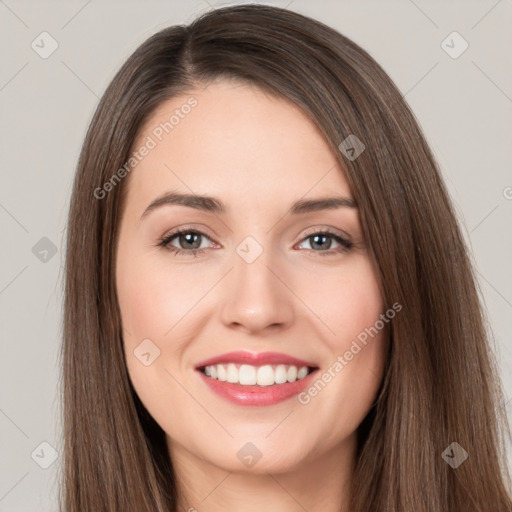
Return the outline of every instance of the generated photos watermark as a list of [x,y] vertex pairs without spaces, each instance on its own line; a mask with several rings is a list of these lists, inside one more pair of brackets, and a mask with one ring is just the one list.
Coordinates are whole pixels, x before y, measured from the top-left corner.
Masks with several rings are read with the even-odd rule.
[[174,111],[167,121],[162,122],[153,128],[151,135],[148,135],[146,139],[130,156],[121,168],[119,168],[103,186],[95,189],[93,194],[96,199],[102,199],[106,197],[107,193],[114,189],[116,185],[132,171],[164,138],[168,134],[187,116],[198,103],[195,97],[189,97],[187,101]]
[[308,389],[298,394],[297,399],[302,405],[306,405],[312,401],[310,400],[319,394],[354,358],[358,354],[363,350],[368,344],[402,309],[402,305],[396,302],[386,312],[381,314],[379,318],[374,325],[366,328],[358,334],[356,338],[352,342],[349,349],[345,351],[343,355],[339,355],[336,359],[315,381]]

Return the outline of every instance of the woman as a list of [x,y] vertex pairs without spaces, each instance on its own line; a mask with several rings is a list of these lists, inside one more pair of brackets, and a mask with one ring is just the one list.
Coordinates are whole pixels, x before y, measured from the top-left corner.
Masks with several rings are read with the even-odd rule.
[[289,510],[426,512],[507,511],[511,509],[510,480],[501,447],[508,426],[500,405],[503,399],[468,256],[435,161],[410,110],[390,78],[363,49],[327,26],[293,12],[268,6],[247,5],[214,10],[185,27],[170,27],[149,38],[125,63],[104,94],[88,132],[77,169],[68,228],[64,346],[65,471],[63,505],[66,511]]

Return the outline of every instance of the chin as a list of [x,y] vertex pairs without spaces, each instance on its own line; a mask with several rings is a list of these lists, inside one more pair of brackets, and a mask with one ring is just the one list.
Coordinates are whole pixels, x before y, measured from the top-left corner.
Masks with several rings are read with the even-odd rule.
[[304,450],[303,444],[298,450],[294,447],[287,446],[286,441],[278,436],[272,440],[263,436],[257,437],[246,436],[242,438],[235,438],[225,443],[213,452],[210,450],[197,456],[204,460],[225,471],[247,474],[265,474],[270,473],[274,474],[285,473],[292,471],[301,465],[307,457],[308,451]]

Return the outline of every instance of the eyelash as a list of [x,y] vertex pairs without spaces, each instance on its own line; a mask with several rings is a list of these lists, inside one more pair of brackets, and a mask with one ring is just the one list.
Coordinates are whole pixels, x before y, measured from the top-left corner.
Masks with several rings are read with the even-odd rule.
[[[170,251],[173,255],[177,256],[185,253],[189,256],[197,257],[207,249],[194,249],[190,250],[180,249],[173,246],[169,245],[173,239],[182,234],[188,234],[192,233],[209,238],[205,233],[194,229],[186,228],[182,228],[171,233],[161,238],[158,246]],[[326,235],[333,238],[336,242],[340,243],[340,247],[324,251],[316,251],[313,249],[305,249],[317,254],[322,257],[329,256],[333,256],[348,251],[353,248],[354,243],[342,237],[338,234],[325,228],[325,230],[315,231],[306,235],[302,240],[303,241],[316,235]]]

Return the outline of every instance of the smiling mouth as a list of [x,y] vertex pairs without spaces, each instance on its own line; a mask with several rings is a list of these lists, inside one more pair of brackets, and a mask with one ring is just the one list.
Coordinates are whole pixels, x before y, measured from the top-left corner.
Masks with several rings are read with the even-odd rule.
[[255,366],[247,364],[225,363],[199,367],[198,370],[211,379],[243,386],[252,386],[257,385],[261,387],[279,385],[296,382],[303,379],[318,368],[317,367],[289,365],[284,364]]

